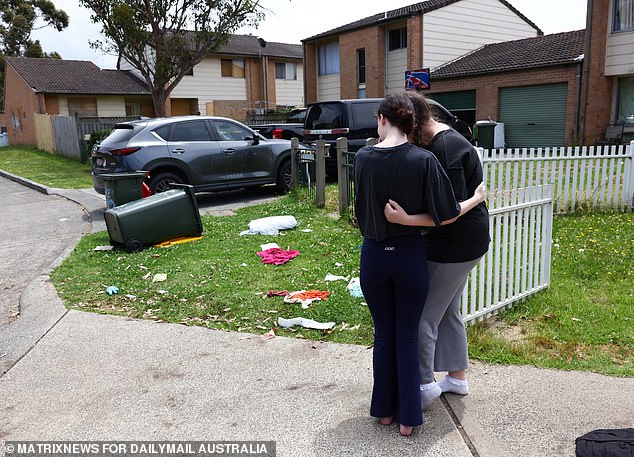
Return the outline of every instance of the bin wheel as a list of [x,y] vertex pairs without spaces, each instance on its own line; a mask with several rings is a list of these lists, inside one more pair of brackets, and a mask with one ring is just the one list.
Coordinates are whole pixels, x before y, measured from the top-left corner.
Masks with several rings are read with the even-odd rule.
[[142,251],[144,247],[143,243],[138,239],[134,238],[127,240],[125,244],[126,251],[130,253],[134,253]]

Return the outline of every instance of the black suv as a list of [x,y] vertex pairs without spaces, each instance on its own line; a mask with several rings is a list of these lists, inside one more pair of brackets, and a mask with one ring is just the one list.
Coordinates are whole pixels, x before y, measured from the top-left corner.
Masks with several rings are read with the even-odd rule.
[[[336,139],[345,136],[348,140],[348,148],[349,152],[355,152],[365,144],[366,139],[378,137],[377,129],[376,114],[382,98],[371,98],[367,99],[355,99],[337,100],[316,102],[308,105],[304,126],[304,143],[314,144],[315,140],[322,139],[326,141],[326,170],[329,175],[336,176]],[[440,104],[431,99],[427,99],[437,120],[452,127],[473,143],[472,133],[468,124],[460,120]]]

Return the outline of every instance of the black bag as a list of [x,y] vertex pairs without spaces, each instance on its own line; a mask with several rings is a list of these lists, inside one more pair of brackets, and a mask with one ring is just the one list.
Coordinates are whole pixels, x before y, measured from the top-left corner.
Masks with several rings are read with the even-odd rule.
[[576,457],[634,457],[634,428],[627,428],[625,429],[598,429],[590,432],[576,439]]

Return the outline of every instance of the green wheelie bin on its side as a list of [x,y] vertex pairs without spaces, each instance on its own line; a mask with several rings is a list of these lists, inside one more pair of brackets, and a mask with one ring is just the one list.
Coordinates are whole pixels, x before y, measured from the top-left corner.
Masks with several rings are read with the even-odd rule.
[[140,252],[145,246],[163,242],[175,238],[189,236],[201,236],[203,228],[193,186],[182,184],[172,184],[170,190],[105,210],[104,217],[112,245],[123,245],[128,252]]
[[132,201],[138,200],[142,198],[142,189],[143,181],[147,174],[147,171],[138,171],[134,172],[126,172],[102,174],[98,177],[103,178],[104,184],[106,203],[106,208],[113,208]]

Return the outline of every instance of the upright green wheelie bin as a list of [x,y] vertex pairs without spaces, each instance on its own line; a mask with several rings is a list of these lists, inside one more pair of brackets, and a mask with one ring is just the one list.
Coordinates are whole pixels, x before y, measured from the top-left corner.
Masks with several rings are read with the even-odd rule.
[[105,210],[104,217],[112,245],[123,245],[128,252],[139,252],[147,245],[155,244],[172,239],[185,236],[200,236],[203,229],[193,186],[181,184],[172,184],[170,190]]
[[104,184],[106,203],[106,207],[110,209],[123,204],[133,201],[138,200],[142,198],[142,189],[143,181],[147,174],[147,171],[136,171],[134,172],[127,172],[103,174],[98,176],[104,180]]

